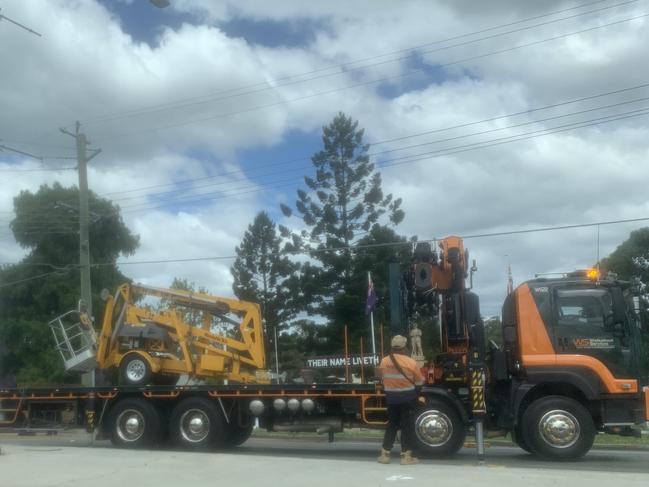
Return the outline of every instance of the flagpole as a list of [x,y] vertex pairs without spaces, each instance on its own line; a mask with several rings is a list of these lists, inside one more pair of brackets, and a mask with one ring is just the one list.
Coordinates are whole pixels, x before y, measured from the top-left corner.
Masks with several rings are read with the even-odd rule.
[[[372,343],[372,349],[373,357],[377,356],[376,355],[375,335],[374,330],[373,307],[370,312],[371,335]],[[371,274],[369,270],[368,273],[368,290],[371,283]]]

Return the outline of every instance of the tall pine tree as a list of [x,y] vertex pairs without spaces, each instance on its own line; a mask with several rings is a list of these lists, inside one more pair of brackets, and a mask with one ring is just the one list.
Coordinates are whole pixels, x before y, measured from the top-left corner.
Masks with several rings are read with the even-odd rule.
[[[339,348],[338,329],[344,322],[353,327],[360,328],[364,296],[364,291],[358,289],[358,276],[354,275],[354,256],[350,248],[357,244],[359,240],[384,222],[395,225],[403,221],[404,213],[400,207],[402,199],[394,199],[391,194],[384,195],[381,185],[381,176],[368,156],[368,145],[363,142],[364,130],[358,128],[358,123],[340,112],[328,126],[323,127],[323,149],[311,158],[316,173],[311,177],[305,177],[306,190],[298,189],[295,210],[307,228],[301,232],[293,235],[292,246],[308,251],[316,263],[307,263],[302,266],[302,283],[301,287],[304,309],[308,312],[326,316],[334,326],[330,326],[332,350]],[[281,208],[285,216],[291,216],[294,210],[283,204]],[[286,228],[282,228],[283,235],[289,235],[290,231]]]
[[233,292],[240,299],[256,302],[260,304],[268,336],[273,336],[275,329],[279,332],[283,330],[296,313],[293,304],[297,279],[297,264],[293,263],[287,256],[280,253],[282,243],[275,224],[270,218],[267,213],[263,211],[257,214],[252,224],[248,228],[244,235],[240,245],[236,249],[237,257],[231,269],[234,280],[233,285]]

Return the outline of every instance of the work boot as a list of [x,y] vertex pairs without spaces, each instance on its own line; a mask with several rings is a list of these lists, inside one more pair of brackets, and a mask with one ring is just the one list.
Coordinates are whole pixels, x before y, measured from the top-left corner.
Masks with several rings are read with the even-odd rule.
[[415,457],[412,456],[412,452],[410,450],[406,451],[401,452],[401,459],[400,464],[403,465],[414,465],[419,463],[419,459]]
[[380,455],[377,459],[378,463],[385,464],[389,464],[390,462],[390,451],[383,449],[381,449],[381,451]]

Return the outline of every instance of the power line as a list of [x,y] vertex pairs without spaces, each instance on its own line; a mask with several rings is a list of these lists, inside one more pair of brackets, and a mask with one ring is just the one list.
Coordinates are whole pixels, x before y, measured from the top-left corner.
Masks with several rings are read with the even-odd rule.
[[[649,114],[649,107],[610,115],[532,131],[489,140],[466,144],[418,154],[413,154],[390,159],[376,165],[379,169],[461,153],[504,144],[577,129],[645,115]],[[167,207],[172,204],[195,204],[264,191],[292,185],[296,180],[292,179],[278,186],[283,181],[273,181],[269,183],[236,188],[235,193],[229,193],[232,189],[218,192],[206,193],[195,195],[189,195],[159,204],[148,202],[123,207],[123,213],[128,213],[136,211],[144,211]],[[527,122],[517,125],[527,125]]]
[[[0,144],[0,151],[7,151],[15,153],[29,157],[37,160],[41,162],[41,163],[45,160],[72,160],[76,158],[64,156],[38,156],[31,153],[10,147]],[[58,171],[70,169],[76,169],[74,168],[69,168],[49,168],[27,169],[0,169],[0,172],[35,172],[54,171]]]
[[[517,116],[567,105],[639,89],[649,87],[649,82],[637,85],[588,96],[524,110],[500,116],[483,119],[425,131],[398,137],[390,139],[386,139],[372,142],[371,146],[382,145],[388,143],[456,129]],[[242,170],[231,171],[223,172],[213,175],[202,177],[182,180],[169,183],[147,186],[120,191],[109,192],[100,194],[100,196],[106,196],[120,194],[125,194],[134,192],[165,187],[182,185],[229,175],[242,173]],[[264,167],[272,167],[310,160],[310,155],[301,157],[264,165]]]
[[[475,150],[538,137],[601,124],[641,116],[649,115],[649,107],[641,109],[603,117],[538,130],[485,141],[477,142],[429,152],[398,157],[389,160],[385,163],[377,164],[378,169],[416,162],[418,161],[441,157],[463,152]],[[207,193],[201,195],[195,195],[199,199],[182,199],[170,200],[165,204],[161,204],[154,206],[148,206],[156,203],[150,202],[123,207],[123,212],[143,211],[162,208],[174,203],[197,203],[221,199],[226,196],[207,198],[201,197],[211,194]],[[245,194],[264,191],[265,189],[254,189],[249,191],[227,195],[227,197],[233,197]],[[264,185],[256,185],[257,188]],[[271,189],[278,186],[270,186]]]
[[[464,145],[416,155],[411,155],[393,159],[391,163],[381,165],[380,168],[388,167],[412,163],[474,150],[491,147],[552,134],[625,119],[649,115],[649,108],[641,109],[586,121],[576,122],[555,127],[542,129],[525,133]],[[217,196],[211,196],[207,198],[203,196],[198,198],[167,202],[163,204],[147,203],[145,207],[136,206],[124,208],[123,213],[129,213],[139,211],[147,211],[167,207],[171,204],[196,204],[255,193],[277,188],[292,186],[294,182],[289,182],[279,186],[274,182],[269,185],[258,185],[249,190],[232,193],[219,192]]]
[[[299,79],[284,83],[277,84],[282,78],[274,80],[276,82],[272,86],[265,82],[249,86],[257,89],[231,94],[225,94],[234,91],[249,89],[247,87],[237,88],[200,97],[193,97],[178,101],[130,110],[89,121],[85,124],[105,122],[179,108],[185,108],[203,104],[207,102],[219,101],[272,90],[283,87],[335,76],[347,75],[350,71],[356,71],[409,59],[409,55],[381,61],[349,69],[351,65],[361,63],[357,61],[334,66],[339,67],[340,71],[319,75],[304,79]],[[461,42],[433,49],[421,50],[428,46],[470,36],[466,34],[404,50],[397,51],[392,54],[409,53],[420,51],[420,54],[428,54],[442,51],[540,27],[586,15],[636,3],[639,0],[629,0],[623,2],[540,23]],[[332,69],[332,67],[328,67],[306,73],[284,77],[284,79],[290,79]],[[522,20],[512,23],[490,28],[476,33],[482,33],[524,22]],[[361,62],[388,56],[385,54],[373,57],[367,58]],[[545,14],[531,19],[550,16],[555,14]],[[577,9],[574,7],[563,11]]]
[[[3,288],[15,285],[34,280],[39,279],[45,278],[50,276],[57,275],[62,276],[66,271],[53,271],[50,272],[15,281],[10,282],[8,283],[0,284],[0,288]],[[4,265],[6,264],[1,264]]]
[[[643,101],[649,100],[649,96],[635,99],[587,109],[535,120],[485,130],[416,144],[399,147],[382,151],[368,153],[368,157],[374,157],[391,153],[419,147],[472,137],[485,134],[539,123],[557,119],[569,117],[590,112],[609,109],[624,105],[636,103]],[[116,202],[148,197],[158,197],[169,194],[178,195],[179,188],[171,191],[157,192],[119,198],[115,198],[112,200]],[[187,190],[193,190],[216,186],[227,185],[238,181],[249,180],[250,174],[243,174],[241,177],[224,181],[210,183],[198,186],[192,186]],[[262,173],[256,173],[255,176],[259,177],[293,172],[302,166],[289,168],[285,170]],[[180,195],[173,200],[178,200],[183,197]],[[189,195],[192,196],[198,196],[201,194]]]
[[[335,67],[345,70],[352,64],[362,62],[400,53],[418,50],[425,47],[475,35],[526,22],[559,14],[565,12],[571,11],[590,6],[600,4],[605,2],[605,0],[598,0],[600,1],[589,2],[575,6],[499,25],[468,33],[458,35],[417,46],[352,61],[346,63],[333,65],[328,67],[320,68],[305,73],[278,78],[274,81],[279,81],[331,69]],[[554,20],[554,22],[564,20],[570,18],[616,7],[622,6],[636,2],[637,0],[626,1],[609,6],[581,13],[574,16]],[[227,93],[238,90],[252,88],[260,86],[266,86],[268,82],[264,82],[233,89],[223,90],[205,96],[210,96]],[[178,100],[176,103],[206,97],[195,97]],[[170,105],[171,104],[161,104],[148,107],[143,108],[148,109]],[[383,81],[388,81],[392,78],[385,78],[383,79],[375,80],[369,83],[377,83]],[[565,34],[564,36],[578,34],[592,29]],[[22,143],[29,145],[37,144],[33,141],[22,141]],[[204,120],[200,120],[184,122],[184,124],[198,123]],[[355,85],[347,87],[343,87],[336,91],[353,88]],[[153,129],[154,131],[173,127],[159,127]],[[93,123],[98,120],[89,119],[86,123]],[[608,26],[614,23],[600,26],[593,28],[600,28]],[[117,137],[127,137],[131,134],[123,134]],[[288,100],[282,103],[297,101],[297,100]],[[266,107],[254,107],[253,110]],[[117,112],[111,116],[120,115]],[[633,19],[626,19],[621,22],[627,21]],[[456,64],[457,62],[448,64],[449,65]],[[315,94],[312,96],[318,96],[321,94]],[[233,114],[222,114],[228,116]],[[368,83],[364,83],[358,86],[361,86]],[[402,77],[401,75],[393,79]],[[463,62],[467,60],[457,61]],[[496,53],[486,54],[491,55]]]
[[[526,229],[517,229],[502,231],[460,235],[463,240],[482,238],[488,238],[504,236],[554,231],[599,226],[606,226],[627,223],[633,223],[649,221],[649,217],[644,217],[562,225],[538,227]],[[390,247],[396,247],[411,246],[417,243],[424,242],[432,243],[440,241],[443,237],[433,237],[433,238],[411,241],[399,241],[351,246],[329,247],[313,249],[306,249],[284,250],[268,253],[273,256],[290,255],[309,255],[329,252],[354,251]],[[91,267],[101,267],[117,265],[143,265],[213,261],[230,260],[236,259],[240,255],[232,254],[231,255],[196,257],[133,261],[123,261],[96,263],[91,264]],[[48,263],[25,263],[25,265],[38,266],[48,266],[65,270],[71,270],[80,264],[69,264],[63,267]],[[24,265],[20,263],[0,263],[0,265]],[[13,283],[4,284],[3,286],[14,284],[23,281],[17,281]],[[28,280],[40,277],[36,276]]]
[[49,168],[27,169],[0,169],[0,172],[7,173],[20,173],[43,172],[58,172],[70,170],[76,170],[76,167],[63,167],[59,168]]
[[[318,92],[294,98],[252,107],[246,109],[223,113],[206,117],[163,125],[100,138],[100,142],[133,137],[143,133],[147,133],[200,123],[264,109],[335,93],[351,89],[409,77],[416,73],[425,72],[424,68],[413,68],[410,72],[352,84],[345,86]],[[649,16],[649,12],[639,15],[608,23],[540,40],[486,53],[447,63],[436,65],[437,69],[486,58],[495,55],[501,54],[528,47],[565,38],[571,36],[635,20]]]
[[43,37],[42,36],[41,34],[22,24],[0,13],[0,21],[5,20],[29,32],[39,37]]

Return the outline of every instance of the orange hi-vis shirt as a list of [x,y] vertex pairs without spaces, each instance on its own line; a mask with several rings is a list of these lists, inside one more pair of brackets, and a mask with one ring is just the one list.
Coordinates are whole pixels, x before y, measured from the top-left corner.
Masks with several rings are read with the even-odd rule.
[[384,389],[386,396],[386,402],[390,405],[400,404],[415,400],[417,396],[415,385],[420,386],[424,384],[424,379],[418,365],[415,360],[405,355],[393,353],[395,359],[408,378],[405,377],[395,366],[389,354],[385,356],[379,365],[379,372],[382,379]]

